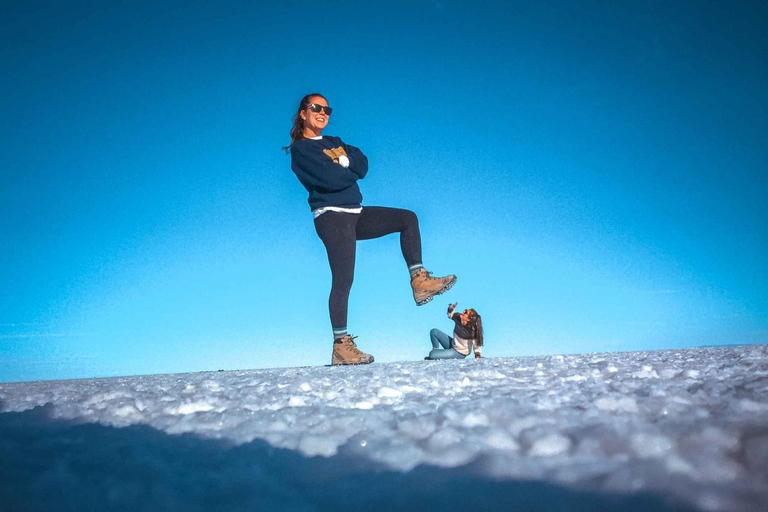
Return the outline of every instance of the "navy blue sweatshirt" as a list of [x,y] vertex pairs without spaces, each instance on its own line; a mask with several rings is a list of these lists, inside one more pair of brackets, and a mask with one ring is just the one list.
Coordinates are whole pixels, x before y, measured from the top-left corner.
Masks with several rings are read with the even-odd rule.
[[[356,180],[364,178],[368,170],[368,159],[358,148],[344,143],[339,137],[323,136],[320,140],[306,139],[294,142],[291,147],[291,167],[301,183],[309,193],[308,202],[312,210],[326,206],[349,207],[360,207],[362,200],[362,196]],[[346,155],[349,160],[349,167],[346,168],[337,162],[340,155]]]

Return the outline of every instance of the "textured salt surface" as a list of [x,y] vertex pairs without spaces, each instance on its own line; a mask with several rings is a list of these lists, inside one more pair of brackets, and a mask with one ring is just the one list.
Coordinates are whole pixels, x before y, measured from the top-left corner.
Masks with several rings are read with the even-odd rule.
[[[667,351],[378,364],[358,367],[320,367],[0,384],[0,462],[8,469],[0,477],[22,473],[0,495],[21,504],[38,488],[71,490],[94,484],[93,468],[97,467],[105,493],[118,488],[123,503],[126,499],[123,459],[135,466],[138,452],[156,446],[140,460],[159,456],[157,450],[218,439],[222,467],[236,460],[239,470],[226,466],[231,493],[219,489],[218,500],[241,498],[244,490],[231,482],[240,482],[256,501],[298,510],[325,510],[318,486],[330,487],[333,495],[350,491],[338,481],[317,484],[307,468],[342,477],[365,474],[376,483],[354,493],[385,494],[387,482],[410,476],[424,488],[402,495],[415,499],[429,493],[429,466],[443,479],[461,478],[477,485],[509,485],[513,482],[538,482],[561,490],[543,494],[541,510],[570,510],[569,506],[547,498],[573,489],[606,499],[643,493],[661,498],[671,510],[677,506],[701,510],[764,510],[768,490],[768,345]],[[304,501],[295,495],[290,478],[266,475],[264,466],[254,476],[247,450],[256,450],[261,458],[279,456],[282,470],[304,476],[295,482],[305,490]],[[169,476],[174,469],[161,464],[154,486],[168,484],[161,493],[171,509],[196,493]],[[111,427],[146,425],[143,429],[82,430],[86,422]],[[200,481],[217,472],[188,469],[187,484]],[[57,510],[56,503],[42,504],[28,510]],[[487,496],[474,504],[495,505]],[[197,445],[182,453],[211,449]],[[525,494],[525,490],[508,488],[505,492]],[[638,510],[650,505],[635,503]]]

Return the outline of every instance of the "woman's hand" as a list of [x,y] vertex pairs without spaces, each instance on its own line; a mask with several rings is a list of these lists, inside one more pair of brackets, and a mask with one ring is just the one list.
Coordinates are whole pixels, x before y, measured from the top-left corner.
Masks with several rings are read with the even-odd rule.
[[448,314],[450,314],[454,310],[458,303],[456,302],[457,303],[449,304],[448,310]]

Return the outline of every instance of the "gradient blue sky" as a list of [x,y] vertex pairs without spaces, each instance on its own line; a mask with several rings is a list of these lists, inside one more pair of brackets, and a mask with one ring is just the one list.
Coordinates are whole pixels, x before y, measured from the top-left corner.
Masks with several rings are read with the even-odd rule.
[[290,158],[282,152],[299,98],[312,90],[324,93],[335,110],[327,132],[361,148],[369,156],[370,172],[361,185],[366,204],[411,208],[420,215],[426,267],[438,274],[455,273],[460,277],[452,292],[416,309],[396,237],[358,243],[357,277],[351,295],[349,329],[378,362],[418,359],[427,354],[429,328],[452,329],[443,312],[451,300],[483,314],[487,356],[499,356],[670,348],[714,344],[768,342],[768,178],[768,13],[764,2],[560,1],[536,2],[130,2],[6,1],[0,9],[0,238],[0,381],[29,380],[329,364],[332,346],[326,301],[331,279],[324,250],[314,231],[304,191],[290,170]]

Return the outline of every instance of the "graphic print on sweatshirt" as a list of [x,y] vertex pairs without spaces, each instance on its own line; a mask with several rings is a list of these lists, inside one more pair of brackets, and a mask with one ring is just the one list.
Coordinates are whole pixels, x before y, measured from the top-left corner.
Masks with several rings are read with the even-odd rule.
[[335,163],[339,163],[339,157],[343,155],[344,157],[348,155],[342,146],[332,149],[324,149],[323,152],[332,159]]

